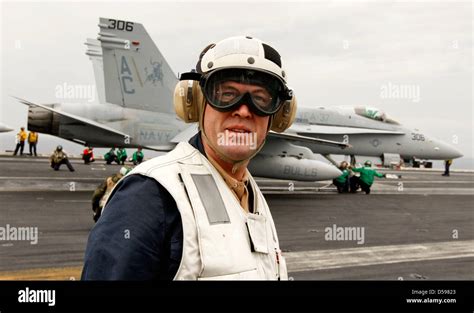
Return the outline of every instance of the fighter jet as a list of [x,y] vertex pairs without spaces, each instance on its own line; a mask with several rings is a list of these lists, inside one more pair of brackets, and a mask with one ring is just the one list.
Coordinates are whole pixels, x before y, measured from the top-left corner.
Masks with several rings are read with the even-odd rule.
[[[99,103],[71,103],[37,104],[20,98],[19,101],[29,106],[28,121],[28,129],[57,136],[81,144],[99,147],[119,146],[124,147],[140,147],[161,151],[169,151],[179,142],[188,139],[198,132],[197,125],[185,124],[176,116],[173,105],[173,92],[178,79],[142,25],[137,23],[100,18],[99,46],[97,41],[87,40],[87,54],[94,65]],[[320,139],[313,139],[292,134],[283,134],[271,133],[264,148],[252,161],[249,169],[254,176],[305,181],[314,181],[332,179],[342,174],[337,168],[316,159],[316,155],[300,143],[310,141],[315,146],[331,145],[341,149],[347,146],[343,143]]]

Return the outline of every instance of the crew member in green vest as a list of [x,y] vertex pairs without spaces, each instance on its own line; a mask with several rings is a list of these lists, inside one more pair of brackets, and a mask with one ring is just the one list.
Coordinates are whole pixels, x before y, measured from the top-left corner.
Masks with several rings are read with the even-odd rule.
[[339,193],[348,192],[349,192],[349,179],[350,173],[348,169],[348,162],[344,161],[340,163],[339,169],[341,170],[342,174],[338,177],[333,180],[333,183],[336,187]]
[[119,164],[119,160],[118,159],[115,151],[115,147],[113,147],[105,154],[104,155],[104,160],[105,160],[107,164],[111,164],[113,162],[117,162],[115,163]]
[[120,163],[120,164],[124,165],[124,163],[127,159],[127,153],[125,148],[119,148],[119,149],[117,153],[117,157]]
[[386,177],[385,174],[378,173],[377,171],[371,168],[372,164],[368,159],[364,164],[364,167],[356,168],[351,168],[352,171],[360,173],[359,177],[355,176],[351,177],[350,180],[351,192],[354,193],[358,190],[359,186],[366,194],[370,194],[370,189],[374,181],[374,176],[382,178]]
[[142,163],[142,162],[144,158],[144,154],[141,147],[138,147],[137,151],[133,153],[132,160],[132,161],[134,165],[138,165],[138,164]]

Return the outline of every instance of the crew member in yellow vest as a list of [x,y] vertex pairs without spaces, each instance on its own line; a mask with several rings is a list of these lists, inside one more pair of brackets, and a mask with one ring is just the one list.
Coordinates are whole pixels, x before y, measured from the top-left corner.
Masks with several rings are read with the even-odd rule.
[[279,53],[269,45],[250,37],[232,37],[206,47],[200,56],[195,71],[183,74],[175,88],[174,103],[177,115],[186,122],[199,122],[199,132],[187,142],[181,142],[168,154],[154,158],[139,165],[115,185],[98,222],[89,237],[82,276],[83,280],[141,280],[161,279],[190,280],[274,280],[287,279],[287,270],[270,210],[264,197],[247,167],[249,162],[261,149],[270,130],[282,132],[292,124],[296,110],[296,100],[286,82],[286,76]]
[[449,160],[445,160],[445,172],[441,175],[444,176],[450,176],[450,167],[453,161],[452,159],[447,159]]
[[20,155],[23,155],[24,148],[25,142],[27,138],[27,134],[24,127],[21,127],[19,133],[17,133],[16,138],[16,146],[15,150],[13,154],[15,156],[17,155],[18,151],[20,151]]
[[34,131],[30,131],[28,135],[29,151],[30,156],[34,155],[37,156],[37,147],[38,137],[38,133]]

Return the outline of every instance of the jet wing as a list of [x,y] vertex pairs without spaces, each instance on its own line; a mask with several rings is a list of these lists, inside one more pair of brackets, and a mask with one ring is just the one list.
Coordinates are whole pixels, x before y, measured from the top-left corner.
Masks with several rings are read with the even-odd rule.
[[196,134],[198,133],[198,124],[196,123],[194,123],[179,133],[169,141],[173,143],[178,143],[183,141],[187,141],[186,142]]
[[124,133],[110,127],[101,124],[89,119],[82,117],[77,116],[72,114],[60,111],[47,106],[30,102],[21,98],[13,97],[22,103],[29,106],[36,106],[41,108],[52,112],[58,115],[61,119],[65,119],[63,124],[73,125],[78,126],[87,126],[92,132],[97,132],[98,136],[105,133],[109,137],[116,137],[120,141],[124,142],[122,141],[126,138],[132,140],[132,137]]
[[303,135],[307,134],[311,134],[318,135],[316,134],[333,135],[340,135],[363,134],[377,134],[398,135],[402,135],[406,133],[394,130],[385,130],[365,128],[353,127],[332,126],[320,125],[298,124],[293,124],[289,131]]
[[[289,141],[298,142],[309,142],[314,144],[318,144],[336,146],[340,147],[342,149],[350,145],[344,143],[316,138],[301,136],[296,134],[282,133],[278,133],[271,131],[268,136],[274,138],[285,139]],[[197,124],[194,123],[171,139],[170,142],[176,144],[183,141],[188,141],[192,137],[198,132]],[[160,151],[167,151],[166,148],[159,146],[161,147],[147,147],[150,149]]]
[[154,146],[150,146],[148,145],[142,146],[142,148],[159,152],[168,152],[172,150],[173,150],[176,145],[177,144],[172,144],[170,145],[166,145]]
[[186,142],[196,134],[198,133],[198,130],[197,123],[194,123],[179,133],[170,140],[170,144],[168,145],[154,146],[144,146],[144,148],[157,151],[170,151],[180,142]]
[[286,133],[278,133],[271,131],[270,131],[268,136],[275,138],[279,138],[288,140],[289,141],[303,142],[322,145],[327,145],[339,147],[343,149],[350,146],[351,145],[341,142],[327,140],[316,138],[290,133],[284,132]]

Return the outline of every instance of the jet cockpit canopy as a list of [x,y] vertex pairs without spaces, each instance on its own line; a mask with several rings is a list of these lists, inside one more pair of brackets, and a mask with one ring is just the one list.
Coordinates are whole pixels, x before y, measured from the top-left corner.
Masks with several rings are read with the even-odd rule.
[[374,107],[359,106],[354,108],[355,113],[361,116],[371,119],[391,124],[400,125],[400,123],[395,120],[391,118],[384,112]]

